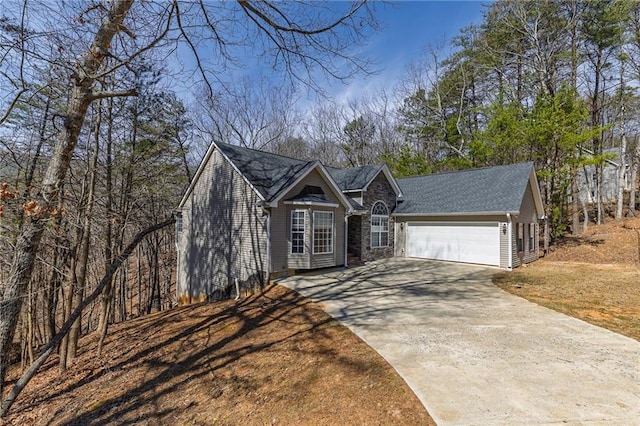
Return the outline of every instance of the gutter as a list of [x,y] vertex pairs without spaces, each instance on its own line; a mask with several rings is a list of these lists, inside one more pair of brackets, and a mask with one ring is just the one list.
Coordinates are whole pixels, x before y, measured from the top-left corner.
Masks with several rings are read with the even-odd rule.
[[348,268],[348,218],[352,215],[349,213],[345,212],[344,221],[344,239],[343,237],[344,243],[344,266]]
[[392,213],[391,216],[406,217],[431,217],[454,216],[502,216],[507,215],[508,218],[511,215],[515,215],[519,213],[518,211],[504,212],[506,211],[495,211],[493,212],[453,212],[431,213]]

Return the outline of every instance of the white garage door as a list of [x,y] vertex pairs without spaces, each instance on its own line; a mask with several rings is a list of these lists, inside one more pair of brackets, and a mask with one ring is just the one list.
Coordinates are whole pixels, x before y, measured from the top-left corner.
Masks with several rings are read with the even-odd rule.
[[491,265],[500,265],[500,238],[498,222],[474,223],[458,223],[444,222],[442,223],[408,223],[406,236],[407,246],[407,256],[412,257]]

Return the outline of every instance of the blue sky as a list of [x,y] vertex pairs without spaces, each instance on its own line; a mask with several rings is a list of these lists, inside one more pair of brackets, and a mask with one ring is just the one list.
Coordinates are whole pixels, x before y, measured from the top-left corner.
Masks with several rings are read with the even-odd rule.
[[[327,82],[323,85],[329,95],[342,102],[373,92],[381,88],[392,90],[406,73],[408,66],[424,57],[427,47],[441,45],[448,46],[448,41],[457,35],[461,29],[473,23],[482,22],[484,12],[489,1],[395,1],[375,3],[376,16],[380,24],[380,30],[371,34],[360,54],[376,62],[377,73],[373,75],[357,75],[347,85],[335,81]],[[261,75],[269,80],[273,72],[270,68],[268,60],[256,56],[250,47],[243,46],[238,54],[244,66],[225,71],[233,75],[232,80],[248,74],[257,78]],[[184,53],[177,58],[177,68],[195,69],[195,63],[191,54],[183,45],[179,50]],[[191,93],[195,80],[172,82],[175,89],[184,94]],[[300,94],[303,108],[314,104],[317,98],[313,92]],[[274,83],[280,76],[274,75]]]
[[365,50],[366,55],[376,59],[381,69],[379,74],[367,77],[359,77],[346,87],[332,84],[331,92],[338,97],[341,91],[347,98],[359,91],[374,90],[381,86],[393,85],[401,78],[409,65],[424,56],[428,46],[447,45],[449,40],[459,34],[461,29],[473,23],[481,23],[488,1],[399,1],[389,4],[378,3],[378,15],[382,29],[372,36]]
[[486,2],[476,1],[398,1],[387,6],[381,5],[378,15],[383,26],[382,30],[373,37],[370,47],[387,60],[398,60],[404,62],[409,62],[420,55],[429,44],[434,45],[457,35],[462,28],[474,23],[481,23]]

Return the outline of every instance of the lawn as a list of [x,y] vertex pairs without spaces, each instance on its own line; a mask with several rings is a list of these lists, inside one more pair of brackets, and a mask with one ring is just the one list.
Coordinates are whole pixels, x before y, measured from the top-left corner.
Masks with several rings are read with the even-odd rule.
[[640,268],[632,264],[594,264],[574,262],[562,262],[543,259],[528,266],[509,272],[502,272],[495,275],[493,280],[500,288],[538,304],[622,334],[640,341]]

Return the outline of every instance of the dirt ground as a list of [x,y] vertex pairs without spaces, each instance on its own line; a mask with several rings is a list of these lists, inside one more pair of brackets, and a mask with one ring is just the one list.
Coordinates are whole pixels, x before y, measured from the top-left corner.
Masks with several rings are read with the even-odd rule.
[[[430,425],[434,424],[422,405],[405,383],[381,357],[349,331],[324,313],[318,305],[282,287],[270,286],[263,294],[239,301],[208,303],[179,308],[112,326],[102,358],[95,356],[96,336],[87,336],[81,340],[80,356],[65,374],[59,375],[55,356],[22,393],[3,425],[118,424],[289,424],[308,425],[359,424]],[[567,237],[545,258],[514,271],[496,274],[493,281],[503,289],[545,306],[640,340],[640,219],[628,219],[591,228],[580,237]],[[10,370],[10,379],[15,380],[19,371]]]
[[638,218],[629,218],[618,221],[610,219],[603,225],[591,225],[588,230],[577,236],[567,236],[552,247],[549,254],[545,260],[556,261],[579,262],[597,264],[615,264],[640,265],[640,217]]
[[[280,286],[269,286],[263,294],[239,301],[208,303],[174,309],[117,325],[111,329],[103,357],[95,357],[96,336],[88,336],[81,340],[81,355],[65,374],[59,375],[54,357],[22,393],[4,424],[12,425],[87,424],[191,424],[195,425],[256,424],[287,424],[308,425],[363,424],[434,425],[433,421],[408,386],[380,356],[344,327],[327,316],[318,305]],[[14,381],[18,372],[14,370],[11,375]]]
[[617,222],[613,221],[599,226],[593,226],[585,233],[577,237],[568,237],[555,247],[548,256],[534,263],[510,272],[499,273],[494,278],[494,283],[505,290],[539,304],[636,339],[640,341],[640,233],[640,217]]

